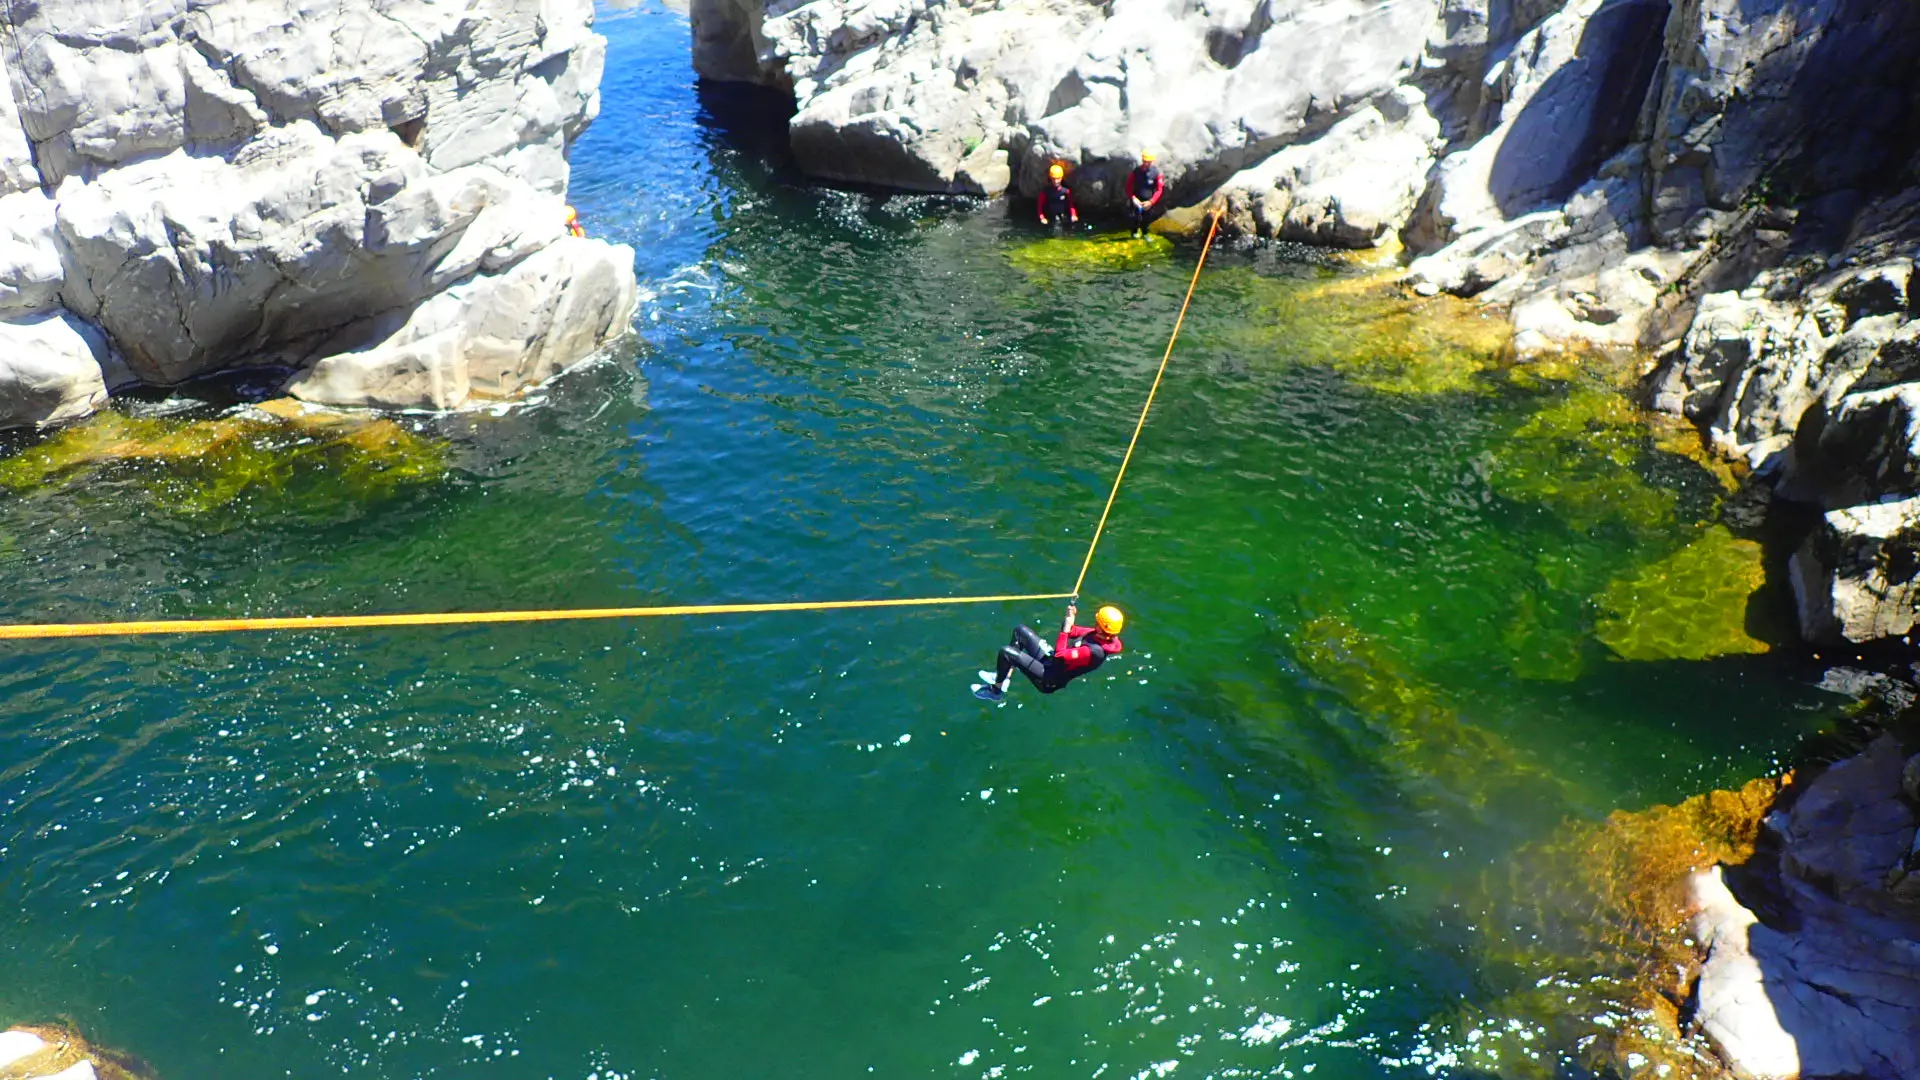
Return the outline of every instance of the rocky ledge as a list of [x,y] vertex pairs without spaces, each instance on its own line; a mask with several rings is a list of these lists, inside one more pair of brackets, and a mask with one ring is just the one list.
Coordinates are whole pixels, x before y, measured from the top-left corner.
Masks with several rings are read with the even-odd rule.
[[1920,755],[1908,756],[1892,736],[1883,736],[1863,752],[1794,787],[1765,821],[1758,854],[1744,866],[1700,872],[1690,883],[1697,911],[1692,928],[1703,957],[1694,995],[1694,1019],[1742,1080],[1848,1077],[1852,1080],[1902,1080],[1920,1075],[1920,821]]
[[321,7],[283,0],[36,0],[8,5],[0,21],[0,57],[8,91],[0,94],[0,427],[52,422],[87,414],[123,385],[170,386],[239,366],[281,371],[289,394],[331,405],[444,408],[508,396],[583,358],[627,329],[637,293],[630,248],[566,236],[567,149],[596,114],[605,42],[591,31],[591,0],[388,0]]

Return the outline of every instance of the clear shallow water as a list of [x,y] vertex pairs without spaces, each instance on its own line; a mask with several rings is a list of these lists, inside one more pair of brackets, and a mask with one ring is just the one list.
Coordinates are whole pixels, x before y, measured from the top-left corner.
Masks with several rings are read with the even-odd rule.
[[[1443,918],[1464,888],[1560,820],[1672,799],[1759,773],[1833,705],[1779,658],[1625,665],[1586,635],[1598,586],[1671,548],[1710,502],[1705,475],[1676,458],[1641,462],[1680,510],[1657,529],[1583,520],[1495,492],[1489,464],[1552,393],[1388,394],[1247,335],[1271,293],[1320,276],[1271,256],[1224,255],[1209,274],[1087,592],[1128,606],[1130,662],[1063,695],[985,710],[965,689],[1014,620],[1045,625],[1058,611],[997,607],[371,633],[9,645],[0,664],[0,1022],[63,1016],[175,1077],[1301,1076],[1410,1075],[1425,1021],[1498,992]],[[1069,585],[1193,263],[1184,249],[1124,270],[1038,268],[1017,255],[1035,239],[998,208],[803,189],[764,155],[763,133],[692,87],[682,16],[641,10],[602,16],[612,44],[603,115],[576,151],[575,200],[594,233],[634,243],[647,296],[631,348],[557,385],[538,408],[425,425],[454,448],[447,479],[319,516],[264,492],[218,514],[181,514],[128,477],[0,498],[0,617],[8,621],[1053,591]],[[1541,637],[1563,658],[1546,680],[1524,658]],[[1360,691],[1369,682],[1408,689],[1389,710]]]

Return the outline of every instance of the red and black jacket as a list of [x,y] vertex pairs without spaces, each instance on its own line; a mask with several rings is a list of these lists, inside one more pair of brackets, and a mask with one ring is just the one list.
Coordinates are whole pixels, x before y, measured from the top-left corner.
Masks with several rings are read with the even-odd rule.
[[1126,186],[1131,197],[1143,203],[1149,208],[1157,204],[1166,189],[1163,175],[1155,165],[1144,163],[1130,172]]
[[1054,657],[1059,660],[1065,678],[1069,679],[1094,671],[1110,657],[1121,655],[1123,644],[1117,636],[1108,638],[1103,642],[1090,640],[1095,631],[1093,627],[1071,626],[1057,637],[1054,649]]
[[1057,222],[1069,222],[1076,215],[1076,209],[1070,189],[1062,182],[1052,182],[1041,192],[1038,203],[1038,215],[1042,223]]

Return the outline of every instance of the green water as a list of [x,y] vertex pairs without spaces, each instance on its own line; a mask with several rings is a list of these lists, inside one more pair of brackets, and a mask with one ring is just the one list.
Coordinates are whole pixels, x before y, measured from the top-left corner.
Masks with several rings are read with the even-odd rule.
[[[1448,1049],[1428,1023],[1505,993],[1449,914],[1463,892],[1557,822],[1675,798],[1760,773],[1835,706],[1779,655],[1623,663],[1594,637],[1600,593],[1690,544],[1717,501],[1706,470],[1598,423],[1556,441],[1527,426],[1575,391],[1516,387],[1496,370],[1427,394],[1330,364],[1306,294],[1333,272],[1271,252],[1216,253],[1086,592],[1128,608],[1127,660],[1051,699],[1018,687],[1005,708],[983,707],[966,687],[1014,622],[1058,619],[1047,605],[7,646],[0,665],[0,1023],[63,1017],[173,1077],[1295,1077],[1425,1076]],[[593,232],[636,244],[645,292],[635,341],[515,411],[406,423],[445,450],[445,467],[396,483],[343,484],[322,462],[193,501],[173,466],[123,466],[0,496],[0,619],[29,621],[1060,591],[1070,584],[1197,254],[1174,246],[1080,268],[1029,248],[1038,238],[998,207],[814,190],[792,183],[758,127],[694,93],[682,16],[643,11],[602,17],[612,44],[603,115],[576,152],[575,198]]]

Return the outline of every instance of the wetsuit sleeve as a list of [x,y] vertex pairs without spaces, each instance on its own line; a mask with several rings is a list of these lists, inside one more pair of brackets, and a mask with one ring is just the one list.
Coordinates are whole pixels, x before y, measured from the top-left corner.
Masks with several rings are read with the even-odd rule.
[[1155,185],[1151,198],[1146,201],[1148,206],[1157,205],[1165,190],[1164,176],[1156,169],[1153,175]]

